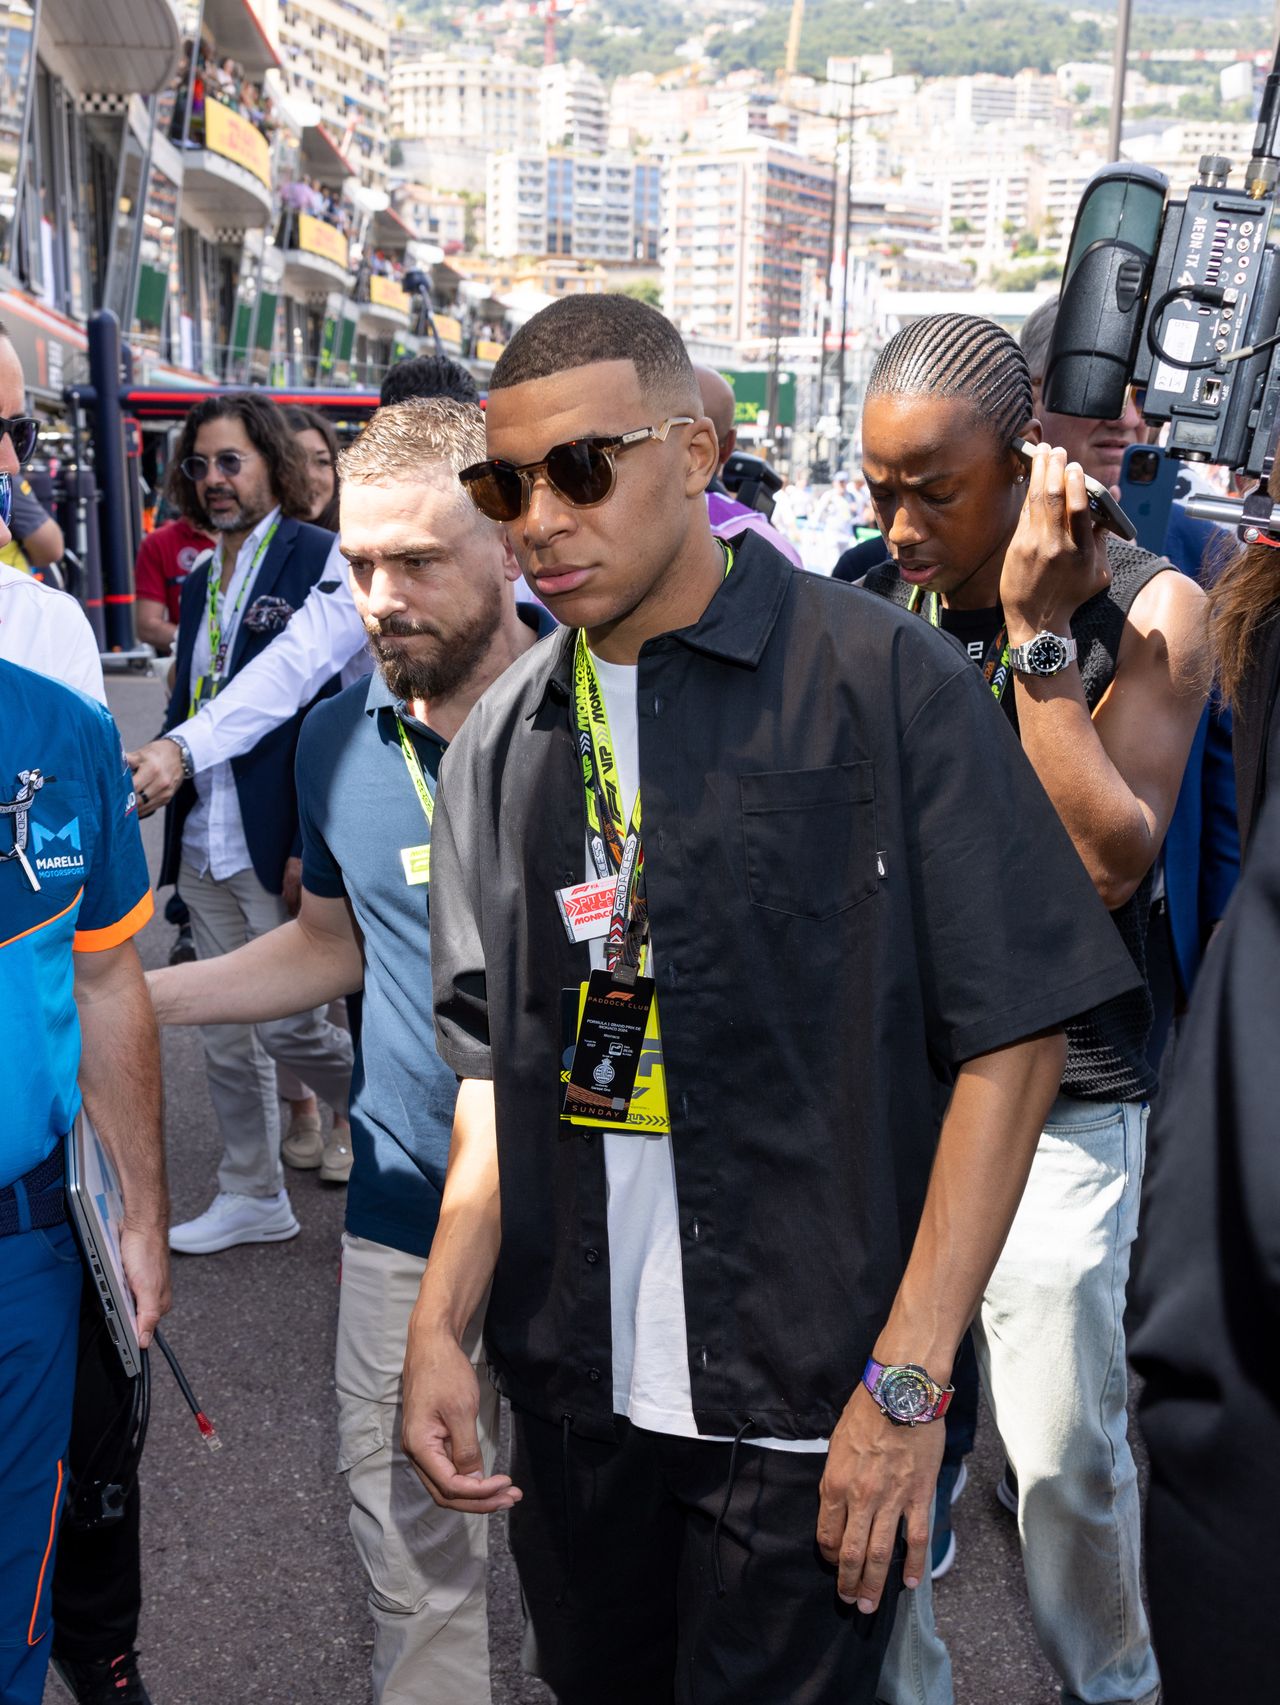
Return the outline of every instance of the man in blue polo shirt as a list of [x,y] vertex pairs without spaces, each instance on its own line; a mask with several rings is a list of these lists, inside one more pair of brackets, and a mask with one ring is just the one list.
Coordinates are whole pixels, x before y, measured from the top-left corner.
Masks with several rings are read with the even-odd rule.
[[[430,847],[435,781],[441,755],[483,690],[552,623],[541,609],[514,602],[518,566],[500,527],[478,515],[455,475],[484,455],[483,416],[473,406],[438,398],[382,408],[341,460],[341,545],[378,672],[312,711],[298,744],[297,785],[303,836],[303,890],[299,917],[225,957],[151,974],[151,990],[162,1023],[253,1022],[364,987],[363,1023],[352,1082],[353,1167],[348,1190],[337,1351],[340,1458],[352,1498],[351,1529],[372,1587],[374,1698],[389,1705],[485,1705],[489,1702],[484,1518],[438,1509],[401,1451],[400,1382],[409,1319],[435,1229],[449,1146],[458,1080],[436,1055],[430,1012]],[[490,1449],[496,1429],[497,1396],[484,1380],[480,1432]],[[478,1318],[467,1337],[474,1358],[481,1356]]]
[[75,1375],[81,1276],[80,1253],[65,1211],[62,1140],[84,1102],[119,1170],[126,1212],[121,1244],[144,1346],[168,1305],[167,1200],[163,1158],[158,1040],[133,939],[151,915],[152,902],[129,771],[108,711],[79,693],[22,667],[0,660],[0,1020],[9,1078],[0,1125],[0,1614],[0,1697],[9,1705],[38,1705],[45,1685],[56,1522],[66,1487],[66,1457]]

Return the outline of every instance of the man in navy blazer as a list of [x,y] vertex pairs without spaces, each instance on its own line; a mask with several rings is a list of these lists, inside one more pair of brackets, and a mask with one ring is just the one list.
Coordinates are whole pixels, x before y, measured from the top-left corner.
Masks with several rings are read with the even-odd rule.
[[[171,473],[170,496],[183,515],[218,541],[189,574],[181,597],[174,686],[164,726],[173,731],[271,643],[322,576],[333,535],[298,518],[310,505],[305,466],[278,408],[259,392],[203,398],[188,414]],[[241,756],[194,776],[180,734],[168,733],[183,755],[187,778],[167,809],[160,885],[181,881],[199,959],[228,952],[286,920],[285,867],[300,845],[293,759],[307,704]],[[211,1253],[241,1242],[283,1241],[299,1231],[283,1182],[275,1060],[288,1066],[335,1109],[333,1176],[345,1179],[350,1153],[345,1117],[352,1058],[351,1038],[316,1011],[258,1026],[211,1026],[202,1031],[210,1093],[224,1144],[216,1198],[202,1215],[170,1230],[171,1247],[187,1254]],[[336,677],[318,696],[337,690]]]

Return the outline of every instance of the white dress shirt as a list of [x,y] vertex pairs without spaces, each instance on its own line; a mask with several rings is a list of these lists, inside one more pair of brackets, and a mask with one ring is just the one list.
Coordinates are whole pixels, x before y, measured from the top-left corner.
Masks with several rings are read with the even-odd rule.
[[345,562],[335,540],[321,577],[285,629],[208,704],[176,730],[187,743],[197,773],[250,751],[262,737],[298,712],[336,674],[343,674],[343,684],[371,671],[373,662],[365,648],[365,631],[353,603]]
[[0,563],[0,658],[76,689],[105,706],[106,702],[103,673],[96,638],[86,615],[73,596],[37,581],[29,574]]
[[[183,826],[183,859],[199,873],[223,881],[252,866],[252,860],[246,840],[235,781],[229,758],[223,758],[195,776],[197,799]],[[281,515],[278,505],[258,524],[241,545],[230,581],[221,596],[221,645],[226,659],[232,654],[242,616],[253,599],[253,587],[267,552],[256,562],[261,545]],[[190,670],[191,683],[212,673],[213,663],[210,646],[206,601],[196,635]],[[209,564],[210,579],[221,572],[221,550]]]

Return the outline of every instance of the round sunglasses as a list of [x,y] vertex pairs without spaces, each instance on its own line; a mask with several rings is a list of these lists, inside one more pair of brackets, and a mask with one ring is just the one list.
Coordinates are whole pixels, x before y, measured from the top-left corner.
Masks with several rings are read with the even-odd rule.
[[664,442],[673,427],[693,423],[695,417],[669,417],[658,426],[642,428],[621,435],[588,437],[556,445],[539,461],[518,465],[494,457],[460,471],[459,478],[479,510],[491,519],[506,523],[517,519],[530,501],[534,482],[541,474],[564,501],[577,508],[594,507],[607,499],[616,484],[616,454],[647,441]]
[[15,417],[0,417],[0,438],[6,435],[10,437],[16,458],[20,464],[25,462],[34,451],[38,440],[39,424],[35,418],[17,416]]
[[237,477],[246,461],[254,459],[254,452],[243,453],[231,451],[219,452],[211,458],[201,455],[190,455],[180,462],[181,471],[194,483],[199,483],[208,477],[212,465],[226,478]]

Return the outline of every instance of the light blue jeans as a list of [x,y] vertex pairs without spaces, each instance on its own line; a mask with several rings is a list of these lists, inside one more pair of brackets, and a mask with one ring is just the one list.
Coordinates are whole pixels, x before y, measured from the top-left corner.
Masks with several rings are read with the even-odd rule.
[[[1063,1705],[1148,1705],[1158,1694],[1158,1675],[1140,1592],[1140,1514],[1136,1470],[1127,1439],[1127,1375],[1123,1321],[1131,1244],[1136,1234],[1147,1119],[1145,1104],[1091,1102],[1060,1096],[1051,1110],[1014,1223],[983,1300],[974,1335],[984,1389],[1019,1486],[1019,1530],[1033,1620],[1043,1651],[1061,1680]],[[928,1573],[919,1590],[903,1594],[877,1697],[885,1705],[952,1705],[950,1661],[935,1628]]]

